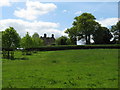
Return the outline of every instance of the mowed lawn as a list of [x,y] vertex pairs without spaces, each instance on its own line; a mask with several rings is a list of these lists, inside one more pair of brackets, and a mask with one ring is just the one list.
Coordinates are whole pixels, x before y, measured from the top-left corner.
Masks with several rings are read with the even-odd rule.
[[[73,50],[53,51],[44,51],[38,52],[28,56],[23,56],[22,53],[17,51],[15,57],[19,59],[13,60],[7,60],[3,59],[3,70],[2,74],[3,76],[3,88],[117,88],[118,86],[118,50],[116,49],[92,49],[84,50],[80,49],[82,50]],[[26,58],[26,60],[20,60],[20,58]]]

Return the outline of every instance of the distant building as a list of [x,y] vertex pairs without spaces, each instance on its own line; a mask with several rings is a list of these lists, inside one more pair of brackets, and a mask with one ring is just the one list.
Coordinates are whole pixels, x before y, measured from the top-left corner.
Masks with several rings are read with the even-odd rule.
[[55,44],[55,40],[54,35],[53,33],[51,37],[47,37],[47,34],[44,34],[44,37],[41,36],[40,38],[43,40],[45,45],[51,45]]

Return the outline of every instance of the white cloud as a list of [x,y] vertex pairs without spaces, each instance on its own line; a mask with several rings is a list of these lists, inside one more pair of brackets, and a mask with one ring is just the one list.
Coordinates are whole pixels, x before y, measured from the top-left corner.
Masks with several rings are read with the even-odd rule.
[[79,11],[75,12],[76,15],[78,15],[82,14],[82,11]]
[[[32,0],[30,1],[35,1],[48,2],[119,2],[119,0]],[[5,6],[10,6],[11,4],[11,2],[26,2],[28,0],[0,0],[0,7]]]
[[6,6],[10,6],[11,5],[9,0],[0,0],[0,7]]
[[63,10],[63,13],[69,12],[67,10]]
[[48,2],[119,2],[119,0],[37,0],[35,1]]
[[32,34],[33,36],[34,32],[40,33],[39,34],[40,36],[44,34],[45,33],[49,36],[51,36],[51,34],[55,34],[55,36],[56,38],[61,36],[64,35],[65,35],[64,30],[63,31],[56,29],[59,28],[59,23],[45,22],[39,22],[41,21],[37,22],[39,21],[31,22],[25,21],[18,19],[20,20],[16,19],[4,19],[6,20],[1,20],[0,23],[1,27],[0,28],[1,31],[3,31],[10,26],[15,28],[20,35],[21,36],[23,36],[27,33],[25,32],[29,32],[31,36]]
[[0,7],[11,6],[13,2],[25,2],[27,0],[0,0]]
[[103,19],[103,18],[99,20],[95,20],[98,22],[103,26],[105,27],[109,27],[116,24],[118,22],[118,18],[109,18]]
[[26,8],[15,10],[14,14],[15,16],[29,20],[33,20],[38,19],[36,18],[40,15],[43,15],[48,13],[56,9],[57,7],[55,4],[49,3],[44,4],[39,2],[40,1],[33,1],[35,2],[31,1],[27,1],[26,4]]
[[28,0],[26,0],[9,0],[12,2],[24,2]]

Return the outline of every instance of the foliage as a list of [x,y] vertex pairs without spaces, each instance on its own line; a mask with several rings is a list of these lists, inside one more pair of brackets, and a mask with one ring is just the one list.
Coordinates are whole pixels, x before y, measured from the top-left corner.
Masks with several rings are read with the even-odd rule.
[[[0,31],[0,49],[2,48],[2,32]],[[1,51],[1,50],[0,51]]]
[[38,33],[34,33],[31,38],[31,36],[30,36],[28,32],[27,32],[26,36],[21,39],[21,46],[24,50],[23,51],[23,55],[25,51],[26,53],[26,55],[31,55],[31,51],[27,50],[30,48],[37,48],[43,45],[43,39],[42,41],[39,37],[39,34]]
[[[16,58],[18,58],[17,60],[13,61],[8,60],[4,59],[2,61],[2,76],[3,74],[2,80],[3,80],[2,84],[3,88],[118,88],[118,72],[119,70],[117,66],[118,64],[118,50],[116,49],[91,49],[89,50],[70,50],[56,51],[40,52],[36,53],[31,56],[26,56],[21,55],[21,52],[16,51],[15,54]],[[26,58],[26,60],[22,60],[22,58]]]
[[115,45],[112,44],[110,45],[111,44],[107,45],[103,45],[105,44],[101,45],[63,45],[49,46],[44,46],[37,48],[29,48],[26,50],[33,51],[51,51],[64,50],[78,49],[116,49],[120,48],[120,46],[118,45],[113,44]]
[[[73,22],[73,26],[65,31],[65,33],[67,33],[71,40],[74,45],[76,45],[77,40],[85,39],[86,43],[87,44],[91,44],[91,39],[93,39],[95,44],[109,44],[111,43],[110,39],[111,40],[113,36],[108,28],[104,27],[103,27],[97,22],[94,20],[96,19],[92,14],[88,13],[85,13],[81,14],[81,15],[74,18],[76,20]],[[118,33],[118,32],[120,30],[116,28],[119,28],[120,24],[118,22],[117,25],[113,26],[112,29],[113,27],[112,31],[114,32],[114,31]],[[117,31],[115,30],[119,30]]]
[[27,35],[26,33],[25,38],[24,36],[21,40],[21,47],[25,49],[30,48],[34,47],[33,46],[33,43],[32,38],[27,31]]
[[2,47],[5,48],[14,48],[19,47],[20,43],[20,36],[19,35],[13,27],[10,27],[8,28],[4,31],[2,31]]
[[65,33],[67,33],[70,38],[71,44],[76,45],[77,45],[77,40],[78,32],[76,28],[76,26],[75,28],[74,26],[70,28],[65,31]]
[[10,55],[10,51],[8,50],[13,49],[14,49],[18,47],[20,47],[20,36],[19,35],[13,27],[10,27],[8,28],[4,31],[2,31],[2,48],[7,48],[5,49],[9,52],[3,51],[3,58],[13,59],[14,57],[13,53],[15,52],[11,52],[11,57]]
[[99,24],[94,20],[96,19],[92,14],[88,13],[83,13],[82,15],[75,17],[75,22],[74,20],[73,24],[77,29],[79,34],[82,35],[80,34],[84,35],[85,41],[86,39],[86,44],[90,44],[90,39],[93,32],[95,28],[96,24]]
[[113,37],[108,28],[99,26],[93,33],[93,39],[95,44],[110,44],[110,41],[112,37]]
[[43,45],[43,40],[39,38],[39,34],[38,33],[34,33],[32,37],[33,43],[33,47],[35,48],[39,47]]
[[95,18],[92,14],[88,13],[83,13],[83,14],[74,18],[75,20],[73,23],[73,27],[71,27],[71,28],[66,30],[65,33],[67,33],[69,35],[70,39],[73,39],[71,40],[76,42],[78,37],[78,41],[79,40],[83,38],[85,38],[86,44],[90,44],[91,34],[92,36],[93,32],[98,24],[95,20]]
[[39,38],[39,34],[38,33],[34,33],[32,36],[32,38]]
[[111,32],[113,33],[114,37],[115,44],[116,43],[120,43],[120,21],[118,22],[116,23],[118,24],[111,26]]
[[56,39],[56,44],[59,45],[68,45],[69,42],[67,37],[63,36],[60,37]]
[[67,45],[74,45],[73,41],[69,38],[67,38],[67,42],[66,40]]

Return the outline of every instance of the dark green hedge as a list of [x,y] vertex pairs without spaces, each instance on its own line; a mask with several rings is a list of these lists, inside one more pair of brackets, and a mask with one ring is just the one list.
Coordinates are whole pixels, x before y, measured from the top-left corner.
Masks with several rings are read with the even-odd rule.
[[119,45],[62,45],[60,46],[47,46],[36,48],[30,48],[25,50],[27,50],[34,51],[32,50],[41,51],[49,51],[62,50],[76,49],[119,49],[120,47]]
[[[120,45],[61,45],[57,46],[44,46],[37,48],[29,48],[24,50],[31,51],[51,51],[60,50],[64,50],[77,49],[120,49]],[[7,50],[12,51],[16,50],[17,49],[8,48],[10,49],[6,48],[2,48],[2,50],[9,51]]]

